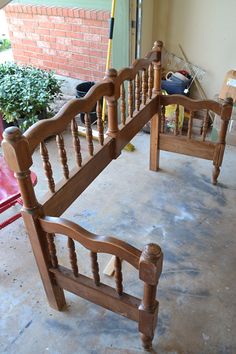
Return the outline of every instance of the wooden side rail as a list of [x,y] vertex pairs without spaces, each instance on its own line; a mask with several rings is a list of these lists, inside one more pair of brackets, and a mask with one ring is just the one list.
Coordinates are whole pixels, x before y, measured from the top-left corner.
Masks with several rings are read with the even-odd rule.
[[[99,236],[91,233],[80,226],[65,219],[50,217],[39,218],[40,225],[43,231],[47,233],[47,237],[49,252],[51,260],[51,266],[49,270],[53,275],[57,283],[60,287],[103,307],[138,322],[143,345],[145,349],[151,350],[155,327],[157,322],[158,304],[156,297],[156,292],[157,286],[162,269],[163,257],[162,252],[159,246],[155,244],[150,244],[146,246],[143,252],[142,252],[126,243],[112,237]],[[142,300],[127,294],[123,290],[123,282],[122,265],[121,260],[124,260],[139,270],[139,277],[144,283],[144,294]],[[111,287],[101,283],[100,278],[97,253],[107,253],[115,256],[115,276],[116,290]],[[75,244],[74,240],[90,250],[91,264],[93,279],[80,274],[78,265]],[[57,256],[56,246],[54,240],[55,232],[68,237],[68,247],[71,270],[60,265]]]

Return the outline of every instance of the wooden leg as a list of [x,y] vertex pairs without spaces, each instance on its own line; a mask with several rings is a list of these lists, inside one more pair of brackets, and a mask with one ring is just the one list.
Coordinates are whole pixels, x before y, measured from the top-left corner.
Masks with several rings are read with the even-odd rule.
[[48,250],[48,246],[47,242],[46,235],[34,220],[28,213],[22,212],[22,214],[28,233],[33,251],[42,280],[47,297],[49,303],[51,307],[57,310],[63,310],[66,304],[64,293],[63,289],[58,286],[55,280],[53,274],[48,270],[52,266]]
[[217,184],[217,180],[220,173],[220,167],[216,165],[213,167],[212,180],[212,184],[215,185]]
[[114,256],[112,256],[106,266],[103,271],[103,275],[104,274],[108,276],[113,276],[113,275],[115,271],[115,261],[116,257]]
[[150,140],[150,170],[154,171],[158,171],[159,169],[159,160],[160,156],[159,143],[159,125],[158,114],[155,114],[151,120]]

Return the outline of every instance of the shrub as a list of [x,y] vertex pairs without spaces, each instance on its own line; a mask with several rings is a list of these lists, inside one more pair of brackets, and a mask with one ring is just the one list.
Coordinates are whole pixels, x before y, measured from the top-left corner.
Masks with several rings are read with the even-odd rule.
[[55,99],[57,97],[61,96],[61,83],[55,76],[53,72],[49,72],[29,66],[21,66],[11,63],[5,63],[0,65],[0,111],[4,119],[7,123],[14,122],[19,125],[22,130],[25,130],[41,118],[45,118],[50,111],[50,105]]

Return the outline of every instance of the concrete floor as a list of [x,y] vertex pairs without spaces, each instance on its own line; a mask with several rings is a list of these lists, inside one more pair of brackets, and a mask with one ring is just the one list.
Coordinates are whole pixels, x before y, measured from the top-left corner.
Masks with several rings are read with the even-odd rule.
[[[236,194],[236,166],[235,161],[236,147],[227,147],[223,166],[217,187],[210,184],[211,165],[209,161],[163,152],[161,156],[161,171],[157,173],[148,171],[149,136],[141,133],[133,140],[137,150],[132,153],[124,152],[121,157],[110,165],[67,211],[64,216],[72,219],[91,231],[101,234],[111,234],[129,242],[139,248],[150,242],[156,242],[162,247],[164,254],[164,267],[159,286],[158,297],[160,302],[159,321],[154,341],[155,353],[202,354],[206,353],[229,354],[236,354],[236,295],[235,271],[236,267],[235,248],[236,210],[235,206]],[[66,312],[56,312],[48,306],[41,282],[21,218],[14,223],[1,231],[0,244],[0,353],[35,354],[49,353],[53,354],[84,353],[95,354],[127,354],[142,353],[137,324],[70,294],[66,293],[68,308]],[[136,272],[131,266],[124,264],[124,290],[142,297],[142,288]],[[78,246],[78,260],[81,271],[90,275],[88,253]],[[37,151],[34,169],[39,178],[38,190],[41,195],[45,187],[39,169],[38,153]],[[59,237],[57,242],[62,263],[66,261],[63,237]],[[110,257],[99,255],[100,268],[102,268]],[[103,276],[103,281],[113,284],[113,279],[108,279]],[[50,142],[48,146],[53,154],[54,149]]]

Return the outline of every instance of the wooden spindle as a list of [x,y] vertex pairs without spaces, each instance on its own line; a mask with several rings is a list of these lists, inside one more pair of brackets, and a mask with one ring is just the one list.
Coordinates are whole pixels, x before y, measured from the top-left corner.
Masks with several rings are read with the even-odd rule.
[[77,260],[77,256],[76,254],[74,240],[69,237],[68,238],[68,245],[70,261],[72,270],[75,277],[78,277],[79,272],[78,269]]
[[150,64],[148,70],[148,96],[150,100],[152,97],[153,86],[154,82],[153,73],[153,66],[154,65]]
[[65,148],[64,143],[64,139],[61,133],[56,136],[56,139],[58,147],[59,154],[63,170],[64,177],[67,179],[69,179],[69,171],[67,163],[67,157]]
[[121,88],[120,98],[121,96],[121,102],[120,106],[121,112],[121,121],[124,126],[126,123],[126,96],[124,82],[121,85],[120,90]]
[[56,192],[55,191],[55,183],[53,178],[53,174],[50,161],[49,162],[49,157],[47,148],[45,143],[41,141],[40,146],[40,152],[43,162],[45,174],[47,178],[49,188],[52,193]]
[[176,137],[179,133],[179,106],[178,104],[175,112],[175,125],[174,134]]
[[102,118],[102,109],[100,100],[98,100],[97,103],[96,108],[97,120],[97,124],[99,136],[99,142],[103,147],[104,141],[104,126]]
[[205,141],[208,128],[209,120],[209,112],[207,109],[206,114],[204,118],[203,125],[202,136],[202,140]]
[[100,282],[99,270],[99,266],[97,260],[97,253],[91,251],[90,253],[91,259],[91,265],[94,281],[96,286],[99,286]]
[[193,117],[193,113],[194,112],[190,111],[189,118],[188,126],[188,130],[187,135],[188,139],[191,139],[192,133]]
[[131,119],[133,116],[133,84],[132,80],[129,80],[128,83],[128,114]]
[[141,89],[140,84],[140,80],[139,71],[136,75],[135,80],[135,102],[136,110],[139,111],[140,109],[140,97],[141,99],[140,93]]
[[88,147],[88,149],[90,156],[93,156],[94,149],[93,142],[93,138],[91,126],[90,114],[89,113],[85,113],[85,122],[86,132],[86,136]]
[[47,239],[48,247],[49,252],[52,265],[53,268],[57,268],[58,266],[58,261],[56,253],[56,249],[55,245],[54,240],[55,235],[50,233],[47,233],[46,235]]
[[160,128],[162,134],[163,133],[165,132],[165,107],[164,104],[161,108],[161,130]]
[[148,87],[147,78],[147,71],[148,70],[144,69],[142,71],[142,104],[145,105],[147,100],[147,91]]
[[121,261],[120,258],[116,257],[115,258],[115,276],[116,286],[116,290],[119,296],[121,296],[123,292],[122,277],[121,265]]
[[76,162],[79,167],[83,166],[82,165],[82,160],[81,149],[79,137],[78,130],[78,126],[75,118],[73,118],[71,122],[71,130],[73,138],[73,142],[75,153]]

